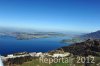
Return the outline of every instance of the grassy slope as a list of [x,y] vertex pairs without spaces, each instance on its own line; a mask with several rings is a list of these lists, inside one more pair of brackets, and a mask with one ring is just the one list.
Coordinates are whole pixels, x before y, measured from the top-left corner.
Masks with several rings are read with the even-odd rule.
[[62,63],[54,63],[50,64],[46,63],[40,63],[39,60],[32,60],[34,61],[26,62],[19,66],[70,66],[68,64]]
[[[18,66],[70,66],[70,64],[66,63],[68,64],[64,63],[54,63],[50,64],[46,63],[40,63],[39,60],[35,59],[34,60],[27,62],[26,62],[21,65]],[[90,65],[91,66],[96,66],[96,64],[100,63],[100,57],[95,57],[95,63]],[[84,66],[84,64],[80,63],[75,63],[75,66]],[[77,61],[75,60],[74,60],[75,62]]]

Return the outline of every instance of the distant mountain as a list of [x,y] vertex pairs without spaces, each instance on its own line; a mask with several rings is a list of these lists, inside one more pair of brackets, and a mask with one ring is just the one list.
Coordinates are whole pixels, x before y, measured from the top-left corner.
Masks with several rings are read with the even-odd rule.
[[86,34],[81,36],[81,38],[88,38],[91,39],[89,38],[94,39],[100,39],[100,30],[98,31]]

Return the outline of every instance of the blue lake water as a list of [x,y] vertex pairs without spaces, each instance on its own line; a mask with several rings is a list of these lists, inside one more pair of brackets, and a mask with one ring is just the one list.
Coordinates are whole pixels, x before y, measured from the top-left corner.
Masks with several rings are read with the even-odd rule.
[[34,39],[26,40],[17,40],[14,38],[8,37],[4,37],[6,38],[0,38],[0,54],[3,55],[10,54],[14,53],[27,51],[28,52],[46,52],[59,48],[64,46],[68,46],[70,44],[64,44],[60,42],[62,39],[68,39],[68,37],[59,37],[45,38]]

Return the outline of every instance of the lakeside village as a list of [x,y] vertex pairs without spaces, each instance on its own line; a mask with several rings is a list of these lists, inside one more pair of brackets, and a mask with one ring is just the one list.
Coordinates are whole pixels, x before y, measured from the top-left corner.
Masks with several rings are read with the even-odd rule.
[[[58,50],[58,49],[56,53],[49,53],[48,51],[47,53],[38,52],[36,53],[36,52],[27,53],[27,52],[15,53],[15,54],[10,54],[6,56],[1,56],[2,61],[4,62],[4,64],[8,65],[7,63],[9,63],[10,62],[10,64],[15,64],[18,61],[18,64],[24,63],[23,62],[27,62],[27,61],[30,61],[33,60],[34,58],[38,58],[38,59],[41,63],[49,63],[50,64],[50,63],[57,63],[60,62],[62,60],[62,63],[65,57],[69,57],[72,54],[68,52],[63,52]],[[19,63],[19,61],[21,61],[21,63]],[[60,58],[59,60],[58,58]],[[23,59],[25,60],[23,61]],[[15,59],[15,61],[14,60]],[[26,59],[26,60],[25,59]],[[23,62],[22,62],[23,61]]]

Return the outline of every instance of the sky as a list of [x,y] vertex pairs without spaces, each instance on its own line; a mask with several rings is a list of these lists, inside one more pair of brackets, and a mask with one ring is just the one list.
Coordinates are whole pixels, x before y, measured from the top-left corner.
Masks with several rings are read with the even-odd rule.
[[10,28],[23,29],[29,29],[45,31],[63,31],[82,32],[91,32],[95,31],[100,30],[100,1],[98,0],[0,0],[0,27]]

